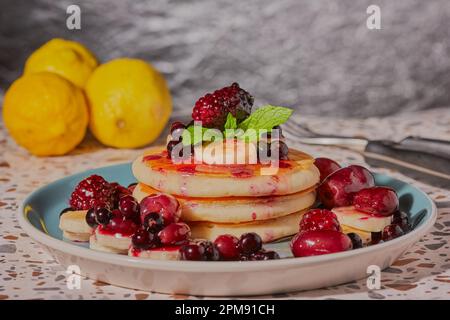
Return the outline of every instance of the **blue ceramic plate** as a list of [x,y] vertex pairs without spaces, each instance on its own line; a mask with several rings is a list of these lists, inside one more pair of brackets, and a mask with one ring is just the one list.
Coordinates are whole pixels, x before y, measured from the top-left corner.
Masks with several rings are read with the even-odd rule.
[[[436,218],[436,209],[434,203],[425,193],[413,186],[385,175],[375,174],[376,184],[391,187],[396,190],[400,199],[400,209],[408,214],[415,223],[414,230],[399,238],[380,244],[360,249],[321,256],[270,261],[246,262],[207,262],[147,260],[94,251],[74,243],[63,241],[62,232],[58,227],[60,211],[68,206],[68,200],[72,191],[79,181],[92,174],[102,175],[107,181],[115,181],[125,186],[136,181],[131,171],[131,165],[127,163],[82,172],[53,182],[35,191],[25,199],[20,209],[19,220],[24,230],[33,238],[45,246],[62,265],[79,265],[83,275],[113,284],[139,289],[170,293],[179,293],[203,295],[236,295],[263,294],[315,288],[351,281],[365,276],[368,265],[376,264],[382,269],[390,265],[405,250],[430,229]],[[289,250],[286,242],[272,245],[284,255],[288,255]],[[280,278],[273,273],[274,269],[283,269],[285,277]],[[140,280],[139,275],[152,278],[152,282]],[[307,276],[299,276],[298,272],[308,272]],[[210,283],[218,283],[212,289]],[[289,279],[290,272],[295,279]],[[244,288],[242,277],[246,279]],[[183,286],[178,282],[183,279]]]

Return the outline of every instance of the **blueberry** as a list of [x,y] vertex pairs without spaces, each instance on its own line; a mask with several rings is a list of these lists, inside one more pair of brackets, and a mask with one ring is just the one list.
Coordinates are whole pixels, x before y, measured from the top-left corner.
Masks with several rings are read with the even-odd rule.
[[362,248],[363,245],[361,237],[358,234],[354,233],[348,233],[347,235],[351,240],[353,249]]

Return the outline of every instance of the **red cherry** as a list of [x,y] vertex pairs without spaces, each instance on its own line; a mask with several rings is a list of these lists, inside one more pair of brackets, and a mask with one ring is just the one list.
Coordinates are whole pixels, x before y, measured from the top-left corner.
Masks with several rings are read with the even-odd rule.
[[325,209],[314,209],[310,210],[304,214],[300,223],[300,231],[315,230],[328,230],[341,231],[341,227],[338,220],[336,215],[332,211]]
[[280,259],[280,257],[277,252],[269,250],[269,252],[263,249],[259,251],[251,254],[250,253],[249,260],[255,261],[266,260],[271,260]]
[[127,188],[131,194],[132,194],[137,185],[137,183],[132,183],[130,184],[129,184]]
[[205,261],[207,259],[205,253],[204,247],[197,244],[189,244],[183,246],[179,249],[181,260],[201,261]]
[[166,226],[172,223],[178,222],[181,215],[181,208],[176,198],[170,195],[161,193],[157,193],[148,196],[141,200],[140,205],[141,222],[143,223],[146,215],[150,213],[160,213]]
[[223,260],[238,260],[240,252],[238,248],[238,242],[239,242],[238,238],[232,235],[226,234],[218,236],[214,242],[219,252],[220,256]]
[[352,248],[352,241],[347,235],[341,232],[330,230],[319,230],[317,231],[306,231],[298,233],[292,240],[291,247],[292,252],[295,257],[302,257],[319,255],[351,250]]
[[109,223],[105,228],[111,232],[120,234],[123,236],[130,236],[135,233],[138,228],[138,225],[133,222],[134,221],[123,219],[122,217],[116,216],[117,217],[113,217]]
[[374,186],[375,184],[374,179],[369,170],[361,166],[356,165],[352,165],[341,169],[340,169],[331,174],[322,182],[318,188],[318,197],[324,206],[329,209],[336,207],[350,206],[353,200],[354,194],[362,189]]
[[341,168],[341,166],[335,161],[331,159],[327,158],[320,158],[315,158],[314,165],[319,169],[320,173],[320,181],[322,181],[329,175]]
[[400,226],[396,224],[389,224],[391,225],[387,225],[383,230],[382,235],[382,240],[384,241],[388,241],[399,237],[403,235],[404,235],[404,233]]
[[133,219],[137,216],[139,215],[139,205],[138,203],[133,196],[129,195],[124,195],[126,196],[121,197],[119,201],[118,208],[126,219]]
[[370,214],[376,214],[386,216],[392,215],[396,211],[398,210],[399,205],[399,201],[396,192],[392,188],[377,186],[363,189],[356,193],[353,199],[353,203],[356,209]]
[[408,215],[405,213],[401,211],[396,211],[393,216],[393,219],[392,224],[396,224],[400,226],[405,233],[409,232],[411,230],[411,226]]
[[261,237],[257,234],[253,232],[249,232],[251,233],[246,233],[242,234],[239,240],[238,247],[240,251],[240,253],[246,254],[250,254],[258,251],[261,250],[262,246],[262,241]]
[[206,256],[206,260],[211,261],[218,261],[220,257],[220,256],[219,252],[217,248],[211,241],[204,240],[199,242],[198,241],[198,245],[202,247],[203,247],[205,256]]
[[139,229],[133,234],[132,239],[133,248],[134,247],[140,249],[146,250],[156,246],[158,241],[156,241],[156,236],[145,229]]
[[184,223],[172,223],[160,231],[158,235],[162,244],[167,245],[179,245],[188,240],[190,236],[190,229],[188,225]]

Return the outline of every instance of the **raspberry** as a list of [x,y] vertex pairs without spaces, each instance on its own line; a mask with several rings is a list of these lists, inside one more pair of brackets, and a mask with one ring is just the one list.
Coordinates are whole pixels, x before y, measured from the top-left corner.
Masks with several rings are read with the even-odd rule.
[[300,231],[307,231],[328,230],[341,231],[341,227],[335,214],[331,211],[324,209],[314,209],[310,210],[305,214],[300,222]]
[[112,208],[113,202],[113,189],[109,183],[100,176],[96,175],[93,175],[81,181],[76,187],[72,193],[70,199],[70,203],[71,207],[77,210],[87,210],[91,208],[105,207]]
[[212,128],[222,129],[226,121],[226,118],[229,112],[239,120],[243,120],[250,114],[254,99],[249,93],[239,87],[239,84],[234,83],[230,86],[217,90],[213,93],[208,93],[197,101],[193,109],[192,116],[193,120],[198,121],[202,121],[202,126]]

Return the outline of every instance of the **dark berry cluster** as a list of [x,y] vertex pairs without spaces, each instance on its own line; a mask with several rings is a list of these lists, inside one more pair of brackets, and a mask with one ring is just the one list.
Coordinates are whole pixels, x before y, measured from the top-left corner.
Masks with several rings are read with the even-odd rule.
[[266,260],[279,259],[279,255],[273,251],[264,250],[262,247],[262,239],[257,233],[244,233],[239,239],[232,235],[227,234],[218,236],[214,242],[207,241],[203,241],[186,245],[180,248],[180,255],[182,260],[213,261],[221,260],[224,261],[245,261]]
[[190,236],[190,229],[188,225],[179,221],[181,210],[178,201],[172,196],[164,194],[152,194],[142,199],[140,203],[140,213],[139,213],[141,225],[138,231],[132,236],[132,244],[135,249],[146,250],[163,246],[170,246],[181,245],[187,243]]
[[171,138],[166,147],[167,151],[167,157],[170,159],[175,156],[179,159],[184,159],[192,156],[194,152],[194,148],[192,144],[190,145],[182,145],[182,133],[186,127],[182,122],[176,121],[171,124],[170,133]]

